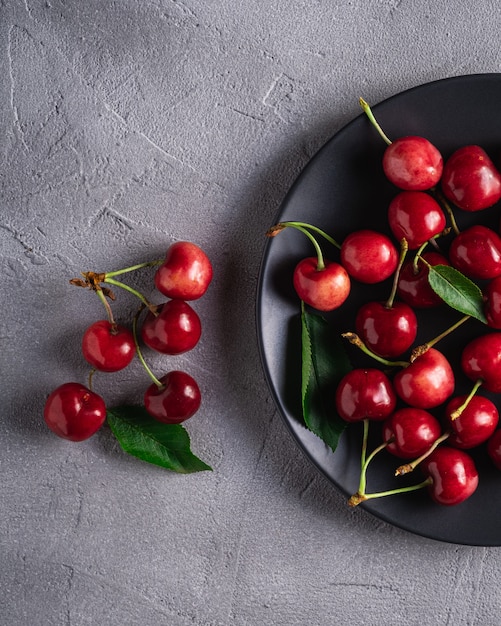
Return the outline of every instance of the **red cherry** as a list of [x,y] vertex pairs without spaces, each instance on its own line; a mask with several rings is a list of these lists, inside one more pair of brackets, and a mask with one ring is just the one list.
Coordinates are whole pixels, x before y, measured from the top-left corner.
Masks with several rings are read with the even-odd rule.
[[156,317],[150,310],[145,318],[141,330],[141,336],[146,345],[159,352],[171,355],[181,354],[195,348],[201,336],[202,328],[199,316],[189,304],[181,300],[171,300],[158,307],[158,312]]
[[380,420],[385,418],[393,412],[396,404],[396,396],[389,378],[380,370],[373,368],[367,369],[355,369],[349,372],[341,379],[336,391],[336,406],[338,414],[345,420],[349,422],[354,422],[366,419]]
[[488,440],[495,430],[499,421],[499,414],[497,409],[493,402],[483,396],[477,395],[473,396],[469,401],[467,405],[461,412],[459,416],[453,419],[452,415],[465,401],[468,396],[464,395],[453,398],[450,400],[445,409],[445,417],[447,421],[448,427],[451,433],[448,439],[449,444],[462,449],[467,449],[475,447]]
[[425,242],[442,232],[446,226],[445,214],[439,204],[427,193],[419,191],[403,191],[396,195],[390,203],[388,210],[388,219],[391,230],[396,239],[400,242],[404,237],[408,244],[409,249],[417,249]]
[[391,276],[397,268],[399,255],[396,248],[390,239],[384,234],[368,229],[364,229],[352,233],[346,237],[341,246],[341,262],[351,277],[365,284],[372,284],[380,282]]
[[399,356],[409,349],[416,337],[417,331],[417,318],[411,307],[403,302],[396,302],[390,307],[381,302],[369,302],[362,306],[357,313],[355,321],[356,332],[370,349],[380,356],[391,358]]
[[501,470],[501,429],[497,429],[493,434],[488,441],[487,446],[487,451],[490,458],[497,468]]
[[469,211],[478,211],[494,205],[501,197],[501,176],[490,158],[481,147],[474,145],[462,147],[452,154],[445,164],[442,179],[442,189],[446,198],[462,209]]
[[501,237],[490,228],[477,224],[459,233],[452,241],[449,251],[449,258],[452,265],[470,278],[479,279],[491,279],[501,275]]
[[203,250],[193,243],[183,241],[172,244],[168,249],[164,263],[158,267],[154,277],[155,286],[162,294],[170,298],[190,301],[200,298],[206,291],[213,277],[213,270],[210,260]]
[[383,158],[383,169],[387,178],[398,187],[405,190],[417,190],[421,191],[430,189],[438,183],[442,174],[443,166],[442,156],[436,147],[425,138],[418,136],[407,136],[396,139],[386,148]]
[[475,381],[482,380],[482,387],[494,393],[501,393],[501,332],[494,332],[482,335],[469,342],[464,348],[461,357],[461,367],[463,371],[471,380]]
[[180,423],[186,420],[195,414],[199,409],[201,402],[201,392],[195,380],[185,372],[173,370],[158,380],[162,383],[162,387],[153,384],[148,387],[144,395],[144,404],[146,409],[154,418],[163,423],[174,424]]
[[106,408],[104,400],[98,395],[79,383],[70,382],[62,385],[55,389],[49,396],[44,407],[44,418],[49,429],[61,438],[77,442],[87,439],[96,433],[102,426],[106,418]]
[[430,348],[415,359],[412,363],[396,374],[393,381],[395,390],[398,396],[410,406],[425,409],[429,409],[440,405],[453,394],[455,383],[455,378],[451,365],[444,355],[434,348]]
[[487,320],[487,324],[492,328],[501,329],[501,276],[498,276],[489,282],[484,291],[484,311]]
[[293,284],[299,298],[309,305],[318,310],[325,311],[333,310],[341,306],[345,301],[350,293],[351,285],[349,275],[342,265],[331,261],[325,261],[325,269],[318,269],[318,261],[316,257],[309,257],[302,260],[296,265],[293,276]]
[[100,320],[91,325],[84,333],[82,341],[82,348],[83,356],[91,366],[98,370],[106,372],[116,372],[128,366],[134,357],[136,351],[134,339],[132,332],[123,326],[116,324],[112,324],[107,320]]
[[[417,265],[417,271],[416,273],[413,260],[406,261],[403,265],[399,275],[397,290],[398,296],[406,303],[413,308],[431,308],[443,304],[443,300],[433,291],[428,282],[429,268],[419,259]],[[441,254],[434,252],[426,252],[422,256],[431,266],[442,265],[450,265],[449,261]]]
[[413,459],[426,453],[441,434],[441,428],[439,420],[426,410],[410,407],[404,407],[394,412],[383,424],[383,439],[387,444],[386,449],[395,456],[405,459]]
[[431,477],[432,481],[428,488],[431,496],[434,501],[440,504],[449,506],[461,503],[474,493],[478,485],[479,477],[473,460],[465,451],[442,445],[435,450],[420,464],[425,475]]

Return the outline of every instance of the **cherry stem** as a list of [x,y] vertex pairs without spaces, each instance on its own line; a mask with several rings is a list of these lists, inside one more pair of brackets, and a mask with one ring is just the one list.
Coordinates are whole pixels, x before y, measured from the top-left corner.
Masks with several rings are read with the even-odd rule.
[[366,457],[367,448],[369,425],[369,419],[365,418],[364,421],[364,433],[362,447],[361,462],[361,470],[357,495],[365,495],[365,492],[367,480],[367,470],[370,463],[378,453],[385,449],[388,443],[389,442],[384,442],[378,446]]
[[401,269],[408,251],[408,243],[404,237],[400,243],[400,254],[398,264],[394,274],[393,282],[391,291],[388,299],[385,306],[388,310],[392,308],[397,291],[398,285],[398,281]]
[[137,326],[139,317],[144,307],[141,307],[134,317],[133,320],[132,326],[134,342],[135,344],[137,355],[140,361],[146,372],[149,376],[155,385],[160,389],[164,387],[164,386],[160,381],[154,374],[150,368],[147,364],[143,356],[139,343],[137,333]]
[[[289,227],[307,229],[315,232],[320,235],[330,243],[337,248],[341,250],[341,245],[333,238],[320,228],[310,224],[302,222],[296,221],[288,221],[286,222],[282,222],[276,226],[280,227]],[[269,230],[273,230],[274,226]]]
[[126,284],[113,278],[109,278],[109,274],[106,274],[106,280],[102,281],[107,283],[123,289],[136,296],[153,314],[157,315],[157,311],[156,306],[149,302],[140,292]]
[[415,276],[419,271],[418,264],[420,259],[421,261],[422,259],[421,255],[430,242],[431,241],[427,240],[419,247],[415,255],[413,262],[413,272]]
[[397,468],[395,472],[395,476],[400,476],[411,472],[424,460],[444,441],[450,436],[450,432],[446,432],[439,437],[435,441],[426,452],[419,457],[412,461],[408,463],[402,465]]
[[383,140],[389,145],[393,142],[386,135],[377,121],[373,113],[369,104],[361,97],[359,99],[359,103],[365,113],[370,121],[376,129]]
[[104,282],[109,282],[106,280],[110,277],[118,276],[120,275],[147,267],[161,265],[164,261],[164,259],[154,260],[155,261],[146,262],[134,265],[123,269],[117,270],[111,272],[107,272],[104,274],[105,278],[104,277]]
[[418,484],[405,487],[402,487],[390,490],[366,494],[355,494],[349,499],[348,504],[350,507],[354,507],[367,500],[410,492],[418,490],[428,486],[432,483],[432,478],[430,477]]
[[450,334],[467,321],[472,318],[470,315],[465,315],[455,323],[434,338],[423,344],[414,348],[411,354],[410,360],[411,362],[415,361],[418,357],[422,355],[435,345],[441,340]]
[[314,236],[305,228],[296,224],[294,227],[295,228],[300,231],[308,237],[312,243],[315,249],[317,257],[317,271],[321,271],[325,269],[325,264],[322,252],[320,246]]
[[88,387],[92,392],[92,389],[93,377],[96,371],[94,368],[90,370],[88,377]]
[[391,361],[384,358],[371,351],[364,343],[356,333],[350,332],[344,332],[341,336],[357,347],[370,357],[386,366],[395,367],[407,367],[409,364],[409,362],[403,361]]
[[475,383],[472,389],[461,405],[451,413],[450,417],[453,420],[457,419],[467,407],[470,402],[477,392],[483,383],[483,379],[478,379]]
[[103,304],[105,308],[107,313],[108,319],[112,327],[112,331],[116,327],[116,323],[114,319],[111,307],[104,294],[102,290],[99,286],[96,288],[96,292],[99,298]]
[[461,232],[457,225],[454,214],[453,210],[449,203],[443,194],[438,188],[434,188],[434,192],[445,209],[449,217],[453,231],[457,235]]

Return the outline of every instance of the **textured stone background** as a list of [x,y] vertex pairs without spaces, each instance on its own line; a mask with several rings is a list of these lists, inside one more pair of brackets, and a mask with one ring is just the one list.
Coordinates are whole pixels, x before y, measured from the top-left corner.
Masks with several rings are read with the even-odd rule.
[[[332,134],[360,112],[356,101],[361,93],[373,104],[408,87],[452,75],[501,71],[500,10],[495,0],[436,2],[432,0],[260,0],[84,0],[0,0],[0,176],[1,364],[2,406],[0,462],[0,624],[7,626],[163,626],[387,624],[498,625],[501,606],[499,549],[462,547],[421,539],[377,520],[360,510],[348,511],[344,500],[300,454],[275,409],[264,382],[256,346],[254,300],[264,232],[272,222],[281,199],[305,163]],[[68,380],[85,381],[87,370],[78,349],[84,327],[103,313],[93,294],[68,286],[68,279],[87,269],[109,270],[161,256],[168,244],[177,239],[193,239],[212,255],[216,278],[208,294],[195,305],[205,325],[202,343],[187,356],[153,361],[155,369],[179,365],[197,376],[204,391],[204,409],[187,425],[195,452],[214,466],[214,472],[178,477],[123,455],[107,430],[79,445],[60,441],[45,429],[41,415],[44,399],[53,387]],[[138,400],[147,381],[139,363],[120,375],[96,376],[95,386],[111,403]],[[121,295],[115,312],[125,318],[132,301]],[[151,294],[148,271],[135,284]]]

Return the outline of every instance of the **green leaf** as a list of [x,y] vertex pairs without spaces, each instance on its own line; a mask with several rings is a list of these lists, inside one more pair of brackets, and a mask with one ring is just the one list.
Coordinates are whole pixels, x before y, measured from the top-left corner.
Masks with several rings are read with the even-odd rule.
[[429,266],[428,282],[435,293],[447,304],[458,311],[475,318],[486,324],[486,319],[483,308],[483,297],[480,288],[473,282],[456,269],[452,267],[444,265],[437,265],[435,266]]
[[213,469],[191,453],[190,440],[187,431],[179,424],[164,424],[152,418],[143,406],[128,405],[107,409],[107,421],[112,431],[124,451],[142,460],[179,473],[189,473]]
[[347,424],[335,411],[335,390],[339,381],[351,368],[349,361],[340,338],[322,316],[305,311],[304,306],[301,314],[302,328],[302,403],[303,417],[307,428],[317,435],[334,451],[337,446],[339,439]]

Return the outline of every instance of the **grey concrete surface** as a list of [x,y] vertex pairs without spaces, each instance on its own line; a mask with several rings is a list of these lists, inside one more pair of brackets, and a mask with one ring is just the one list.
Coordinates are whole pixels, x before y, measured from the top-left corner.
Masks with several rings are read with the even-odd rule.
[[[496,1],[366,0],[219,0],[0,0],[0,188],[1,364],[2,408],[0,450],[0,623],[5,626],[201,626],[392,625],[495,626],[501,623],[500,549],[448,545],[412,535],[346,506],[343,497],[304,459],[277,413],[262,374],[255,335],[254,300],[264,236],[286,191],[308,160],[331,135],[359,113],[358,95],[374,103],[407,88],[447,76],[501,71],[500,10]],[[168,244],[181,238],[198,242],[214,260],[215,279],[207,295],[195,305],[205,326],[201,343],[189,354],[171,359],[156,356],[151,363],[157,370],[179,364],[198,378],[204,393],[203,409],[187,424],[194,451],[212,465],[215,471],[180,477],[123,455],[106,428],[88,442],[73,444],[56,438],[43,425],[42,408],[49,390],[68,380],[86,381],[87,369],[78,349],[83,328],[104,314],[95,295],[68,285],[68,280],[86,270],[106,271],[162,256]],[[112,403],[139,401],[147,380],[138,362],[120,374],[95,376],[95,387]],[[133,299],[120,294],[115,310],[119,318],[127,317]],[[133,283],[151,295],[150,275],[147,271]]]

